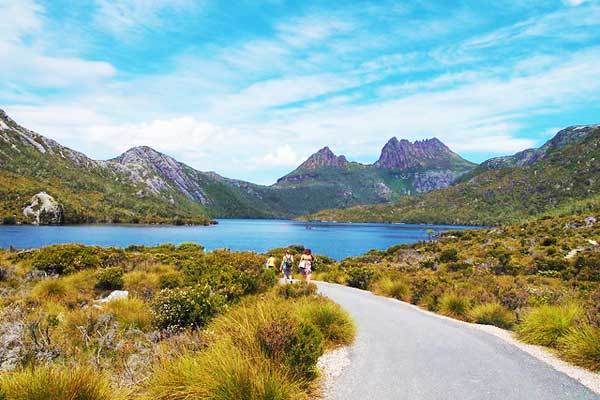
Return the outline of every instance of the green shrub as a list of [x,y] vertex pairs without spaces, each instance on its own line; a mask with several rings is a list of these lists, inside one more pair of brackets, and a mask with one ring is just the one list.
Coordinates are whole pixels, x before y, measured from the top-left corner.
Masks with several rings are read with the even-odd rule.
[[259,326],[256,336],[263,352],[269,357],[275,360],[283,362],[291,368],[300,378],[313,379],[316,375],[316,364],[323,351],[323,336],[315,326],[307,323],[297,321],[289,317],[281,317],[270,321],[265,325]]
[[4,216],[2,219],[2,224],[7,225],[15,225],[17,222],[16,216]]
[[323,353],[323,336],[317,328],[311,324],[301,323],[298,329],[292,335],[287,353],[287,364],[301,377],[305,379],[313,379],[317,376],[318,372],[316,365],[319,358]]
[[276,292],[278,295],[284,298],[297,298],[301,297],[312,296],[317,293],[317,286],[313,283],[309,283],[305,281],[301,281],[288,284],[284,284],[277,287]]
[[300,312],[300,316],[304,321],[317,327],[325,339],[325,345],[330,348],[342,345],[346,345],[352,343],[356,333],[356,329],[354,324],[348,313],[337,304],[327,300],[312,300],[305,303],[301,303],[299,308]]
[[168,272],[159,276],[159,287],[162,289],[173,289],[181,286],[183,282],[182,274],[178,272],[172,271],[174,272]]
[[368,267],[360,266],[352,266],[347,269],[348,279],[348,284],[349,286],[361,289],[366,290],[368,289],[375,275],[374,271]]
[[454,248],[449,248],[451,249],[446,249],[441,252],[438,258],[438,261],[444,263],[452,262],[456,262],[459,260],[458,255],[458,251]]
[[113,388],[100,372],[84,367],[73,368],[55,367],[38,367],[40,368],[11,372],[6,372],[0,376],[0,398],[4,397],[7,400],[106,400],[122,399],[126,397]]
[[474,306],[468,313],[468,317],[474,322],[480,324],[493,325],[505,329],[511,328],[514,324],[516,319],[515,314],[511,312],[498,303],[485,303]]
[[564,336],[558,340],[558,346],[560,355],[565,359],[575,364],[589,369],[593,371],[600,372],[600,328],[585,325],[585,326],[573,328]]
[[97,276],[96,281],[95,288],[102,290],[119,290],[123,288],[124,282],[123,278],[124,272],[122,268],[118,267],[113,267],[109,268],[106,268],[100,271]]
[[213,292],[209,287],[201,287],[197,286],[192,288],[164,289],[157,295],[155,300],[152,305],[154,321],[155,326],[160,329],[173,329],[191,327],[195,328],[202,327],[209,319],[220,311],[225,302],[225,298],[222,296]]
[[447,293],[442,295],[438,302],[438,308],[440,313],[444,315],[449,316],[454,318],[465,319],[469,310],[471,302],[469,298],[453,293]]
[[559,339],[567,334],[582,318],[583,312],[580,306],[575,304],[568,304],[559,306],[545,305],[533,308],[525,315],[523,320],[517,327],[517,333],[522,340],[528,343],[552,347],[556,346]]
[[65,244],[63,245],[55,245],[46,247],[39,249],[32,253],[31,262],[32,268],[50,273],[54,273],[58,274],[75,272],[84,269],[95,268],[101,266],[103,258],[100,253],[107,252],[107,249],[101,250],[95,247],[91,247],[75,244]]

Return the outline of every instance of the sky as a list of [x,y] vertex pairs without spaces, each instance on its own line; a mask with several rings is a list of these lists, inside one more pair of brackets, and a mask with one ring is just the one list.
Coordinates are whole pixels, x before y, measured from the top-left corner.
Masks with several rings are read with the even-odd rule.
[[392,136],[413,140],[437,137],[465,158],[476,162],[540,145],[560,129],[572,125],[600,123],[600,1],[570,0],[460,1],[220,0],[0,0],[0,107],[22,125],[99,160],[111,158],[134,146],[148,145],[198,169],[267,185],[296,167],[303,160],[324,145],[354,161],[373,163],[382,147]]

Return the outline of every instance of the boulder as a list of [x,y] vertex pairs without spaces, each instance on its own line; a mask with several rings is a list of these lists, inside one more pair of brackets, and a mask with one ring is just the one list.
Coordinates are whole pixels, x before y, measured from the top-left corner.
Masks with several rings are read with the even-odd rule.
[[62,205],[51,196],[45,192],[40,192],[31,197],[30,204],[23,209],[23,213],[25,217],[29,218],[30,222],[37,225],[44,224],[60,224],[64,222],[64,209]]

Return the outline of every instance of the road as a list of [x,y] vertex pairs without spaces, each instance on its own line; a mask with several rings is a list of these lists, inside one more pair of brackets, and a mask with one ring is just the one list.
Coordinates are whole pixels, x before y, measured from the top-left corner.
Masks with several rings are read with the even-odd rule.
[[406,304],[352,288],[319,282],[319,291],[347,309],[359,327],[356,341],[349,351],[350,363],[333,382],[333,389],[328,398],[335,400],[498,400],[600,399],[599,396],[578,382],[503,340],[471,326],[425,313]]

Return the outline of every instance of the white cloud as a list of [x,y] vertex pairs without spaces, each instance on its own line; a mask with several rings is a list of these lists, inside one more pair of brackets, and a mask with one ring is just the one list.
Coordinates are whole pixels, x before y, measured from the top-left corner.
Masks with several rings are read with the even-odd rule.
[[270,151],[261,156],[251,158],[249,164],[254,168],[269,167],[284,167],[295,168],[307,158],[300,155],[288,144],[277,147],[274,151]]
[[193,0],[96,0],[97,12],[96,10],[95,20],[97,24],[113,34],[120,36],[131,34],[150,27],[158,27],[162,25],[161,14],[166,11],[181,11],[194,5]]
[[33,0],[0,0],[0,15],[1,19],[0,28],[0,37],[4,41],[9,42],[19,40],[22,35],[30,34],[39,31],[42,25],[42,16],[44,9]]

